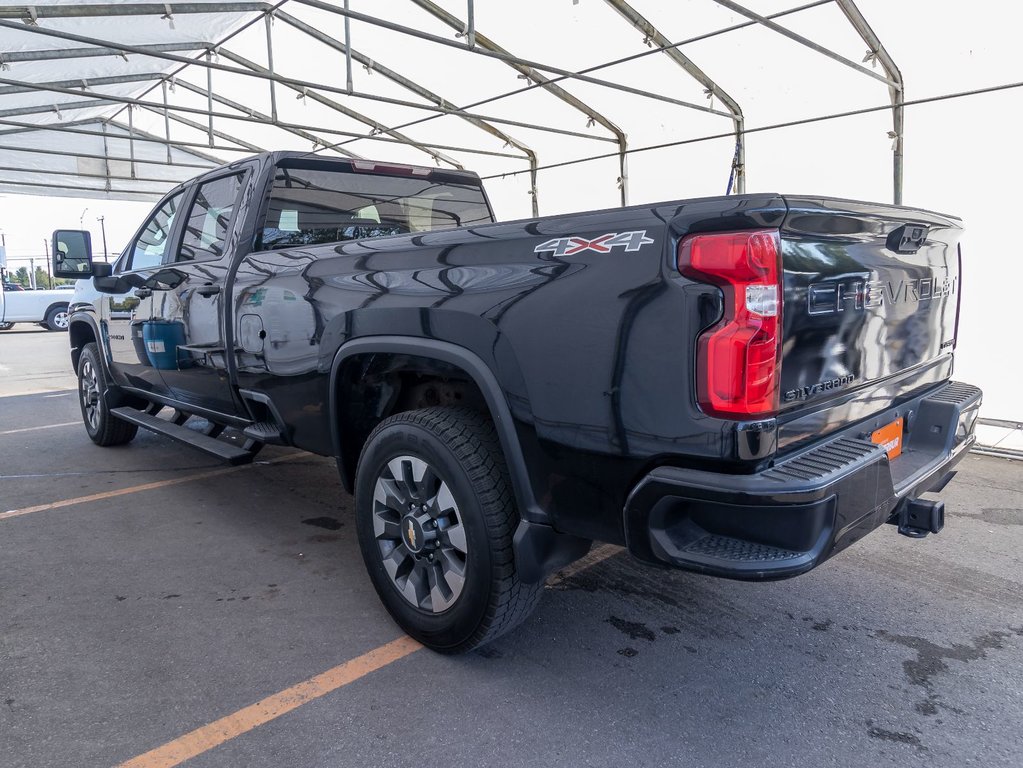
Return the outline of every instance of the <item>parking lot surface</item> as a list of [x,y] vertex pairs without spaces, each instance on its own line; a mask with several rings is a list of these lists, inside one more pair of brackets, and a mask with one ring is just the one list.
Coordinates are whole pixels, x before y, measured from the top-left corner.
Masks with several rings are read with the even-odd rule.
[[102,449],[90,443],[80,422],[64,335],[26,328],[0,334],[0,763],[4,766],[545,766],[1020,766],[1023,758],[1023,464],[971,454],[944,494],[949,515],[944,533],[914,542],[887,526],[809,574],[769,585],[732,582],[643,566],[618,548],[604,546],[551,580],[539,611],[518,630],[462,658],[436,655],[403,638],[376,598],[357,551],[351,499],[340,487],[332,461],[282,448],[266,448],[255,465],[234,469],[145,431],[126,447]]

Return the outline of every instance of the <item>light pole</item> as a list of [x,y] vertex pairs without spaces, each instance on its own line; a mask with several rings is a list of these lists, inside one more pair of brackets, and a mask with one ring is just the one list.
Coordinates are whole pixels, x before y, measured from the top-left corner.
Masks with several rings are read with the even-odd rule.
[[108,262],[107,242],[105,232],[105,216],[101,216],[96,219],[101,225],[102,239],[103,243],[103,247],[104,261]]
[[43,238],[46,255],[46,265],[49,287],[51,290],[54,286],[49,248],[49,242],[45,237]]
[[87,206],[83,211],[80,217],[80,228],[84,228],[84,217],[88,210],[89,210]]

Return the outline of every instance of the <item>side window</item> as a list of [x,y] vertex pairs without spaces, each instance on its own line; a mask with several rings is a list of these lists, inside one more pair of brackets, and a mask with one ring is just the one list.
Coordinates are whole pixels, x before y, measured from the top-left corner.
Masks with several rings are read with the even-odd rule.
[[161,206],[151,217],[142,233],[134,242],[129,249],[129,258],[126,270],[134,270],[154,267],[162,264],[167,241],[170,235],[175,217],[181,202],[182,194],[178,193],[164,202]]
[[203,183],[199,188],[185,224],[181,245],[176,260],[181,261],[219,259],[223,254],[233,213],[242,185],[242,174],[219,178]]

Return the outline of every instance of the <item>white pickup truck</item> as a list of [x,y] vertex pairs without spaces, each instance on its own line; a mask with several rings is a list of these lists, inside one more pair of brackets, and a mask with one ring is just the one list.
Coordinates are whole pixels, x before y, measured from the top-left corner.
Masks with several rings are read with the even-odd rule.
[[0,280],[0,330],[8,330],[17,322],[36,323],[52,331],[68,331],[68,307],[73,291],[65,289],[43,290],[13,290]]

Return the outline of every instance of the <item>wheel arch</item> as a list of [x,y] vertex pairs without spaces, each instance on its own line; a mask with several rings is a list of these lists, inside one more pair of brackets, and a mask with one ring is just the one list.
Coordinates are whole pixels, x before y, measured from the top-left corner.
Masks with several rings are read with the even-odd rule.
[[57,300],[59,301],[52,302],[47,308],[43,315],[44,320],[49,314],[55,310],[60,310],[62,307],[65,311],[69,311],[69,301],[61,301]]
[[92,317],[76,313],[70,317],[68,330],[71,359],[74,371],[77,371],[82,350],[87,343],[96,343],[100,351],[100,357],[105,363],[105,359],[96,322]]
[[521,515],[525,520],[547,523],[549,518],[537,501],[525,460],[522,446],[507,399],[495,374],[481,357],[467,348],[445,341],[417,337],[395,336],[373,336],[353,339],[342,345],[337,352],[331,365],[329,390],[330,396],[329,410],[332,445],[344,485],[349,489],[353,486],[355,461],[359,458],[345,448],[342,437],[343,423],[341,401],[343,386],[341,374],[346,363],[359,356],[385,354],[404,355],[438,362],[458,369],[475,385],[482,397],[497,432]]

